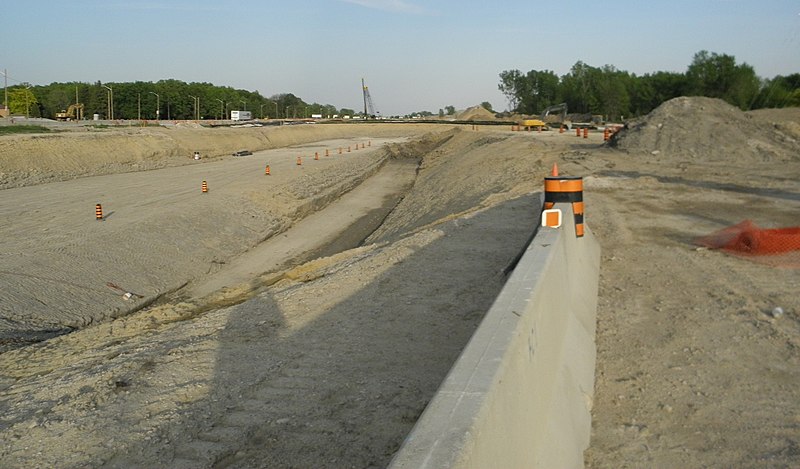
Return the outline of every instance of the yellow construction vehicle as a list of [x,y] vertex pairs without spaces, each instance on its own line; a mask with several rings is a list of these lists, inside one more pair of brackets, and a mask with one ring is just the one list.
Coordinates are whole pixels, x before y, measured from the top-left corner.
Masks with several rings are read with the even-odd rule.
[[56,120],[61,121],[79,120],[83,120],[84,112],[84,104],[80,103],[69,105],[68,110],[62,110],[61,112],[57,112],[55,116]]
[[521,121],[519,125],[526,130],[536,129],[539,128],[546,129],[547,127],[545,122],[539,119],[528,119]]

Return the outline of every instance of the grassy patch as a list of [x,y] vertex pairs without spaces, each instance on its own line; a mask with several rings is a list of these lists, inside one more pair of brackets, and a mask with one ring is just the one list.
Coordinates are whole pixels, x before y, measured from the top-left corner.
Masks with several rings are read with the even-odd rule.
[[37,133],[46,133],[51,132],[51,129],[42,126],[34,125],[12,125],[8,126],[0,126],[0,135],[22,134]]

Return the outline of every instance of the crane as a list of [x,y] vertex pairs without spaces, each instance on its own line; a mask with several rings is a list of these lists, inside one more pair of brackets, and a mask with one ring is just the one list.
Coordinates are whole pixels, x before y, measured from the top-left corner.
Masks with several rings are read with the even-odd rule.
[[375,110],[373,102],[367,86],[366,86],[363,77],[362,79],[362,88],[364,103],[364,114],[365,118],[375,118],[378,113]]

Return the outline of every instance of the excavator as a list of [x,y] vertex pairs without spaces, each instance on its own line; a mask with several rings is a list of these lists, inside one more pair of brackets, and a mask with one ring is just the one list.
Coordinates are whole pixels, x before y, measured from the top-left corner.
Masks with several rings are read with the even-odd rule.
[[567,103],[561,103],[559,104],[547,107],[542,113],[539,119],[527,119],[520,122],[520,126],[529,130],[532,128],[541,128],[546,130],[553,126],[565,127],[568,131],[571,127],[572,123],[567,120]]
[[84,116],[84,104],[80,103],[76,103],[69,106],[67,110],[62,110],[61,112],[57,112],[55,115],[56,120],[61,121],[82,120]]
[[567,103],[561,103],[559,104],[547,107],[541,114],[541,120],[550,126],[556,126],[563,127],[567,130],[571,130],[572,123],[567,118]]

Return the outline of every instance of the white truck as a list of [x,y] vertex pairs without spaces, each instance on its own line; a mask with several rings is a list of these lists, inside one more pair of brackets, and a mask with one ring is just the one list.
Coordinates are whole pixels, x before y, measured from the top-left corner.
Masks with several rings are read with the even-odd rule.
[[231,120],[235,121],[252,120],[252,113],[249,111],[232,110],[230,116]]

